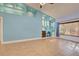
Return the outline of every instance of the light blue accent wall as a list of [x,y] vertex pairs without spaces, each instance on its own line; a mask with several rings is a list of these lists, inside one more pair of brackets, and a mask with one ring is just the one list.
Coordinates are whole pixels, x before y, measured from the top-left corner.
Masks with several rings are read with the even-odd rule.
[[12,41],[19,40],[32,38],[36,38],[41,37],[41,26],[42,28],[41,19],[42,13],[38,12],[37,13],[35,16],[21,15],[20,16],[12,14],[4,13],[0,13],[0,16],[3,16],[3,32],[4,30],[3,35],[4,33],[3,37],[3,41]]

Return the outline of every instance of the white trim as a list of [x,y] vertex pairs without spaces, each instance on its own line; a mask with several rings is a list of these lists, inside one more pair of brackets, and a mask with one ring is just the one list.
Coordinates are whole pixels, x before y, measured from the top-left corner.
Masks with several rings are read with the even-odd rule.
[[3,41],[3,17],[1,15],[0,17],[1,25],[0,23],[1,27],[1,34],[0,32],[1,35],[1,39],[0,37],[1,44]]
[[12,41],[8,41],[4,42],[3,40],[2,44],[6,44],[15,43],[28,41],[35,40],[42,39],[40,36],[39,38],[35,38],[27,39],[23,39]]

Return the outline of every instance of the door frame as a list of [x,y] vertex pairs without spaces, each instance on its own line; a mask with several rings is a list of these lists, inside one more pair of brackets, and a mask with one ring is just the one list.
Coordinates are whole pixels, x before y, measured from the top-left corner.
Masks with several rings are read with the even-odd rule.
[[1,31],[0,35],[1,34],[0,40],[2,44],[3,42],[3,16],[0,16],[0,20],[1,24],[0,22],[1,30],[0,31]]

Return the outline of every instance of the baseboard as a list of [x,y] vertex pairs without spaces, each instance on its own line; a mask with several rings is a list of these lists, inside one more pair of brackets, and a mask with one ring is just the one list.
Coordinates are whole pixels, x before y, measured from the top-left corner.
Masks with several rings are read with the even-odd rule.
[[40,37],[38,38],[36,38],[24,39],[12,41],[8,41],[4,42],[3,40],[2,44],[8,44],[15,43],[28,41],[34,40],[43,39]]
[[41,38],[43,37],[39,37],[37,38],[33,38],[27,39],[23,39],[12,41],[5,41],[7,42],[2,41],[1,44],[8,44],[21,42],[29,41],[34,40],[44,39],[53,38],[51,37],[47,37]]

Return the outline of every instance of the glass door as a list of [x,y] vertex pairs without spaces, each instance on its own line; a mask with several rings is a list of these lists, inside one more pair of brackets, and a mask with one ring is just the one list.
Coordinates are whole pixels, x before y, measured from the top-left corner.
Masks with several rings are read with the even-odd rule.
[[55,25],[56,27],[55,23],[55,19],[49,16],[45,15],[43,15],[42,18],[42,36],[44,37],[48,37],[55,36],[56,32],[55,33],[56,30]]

